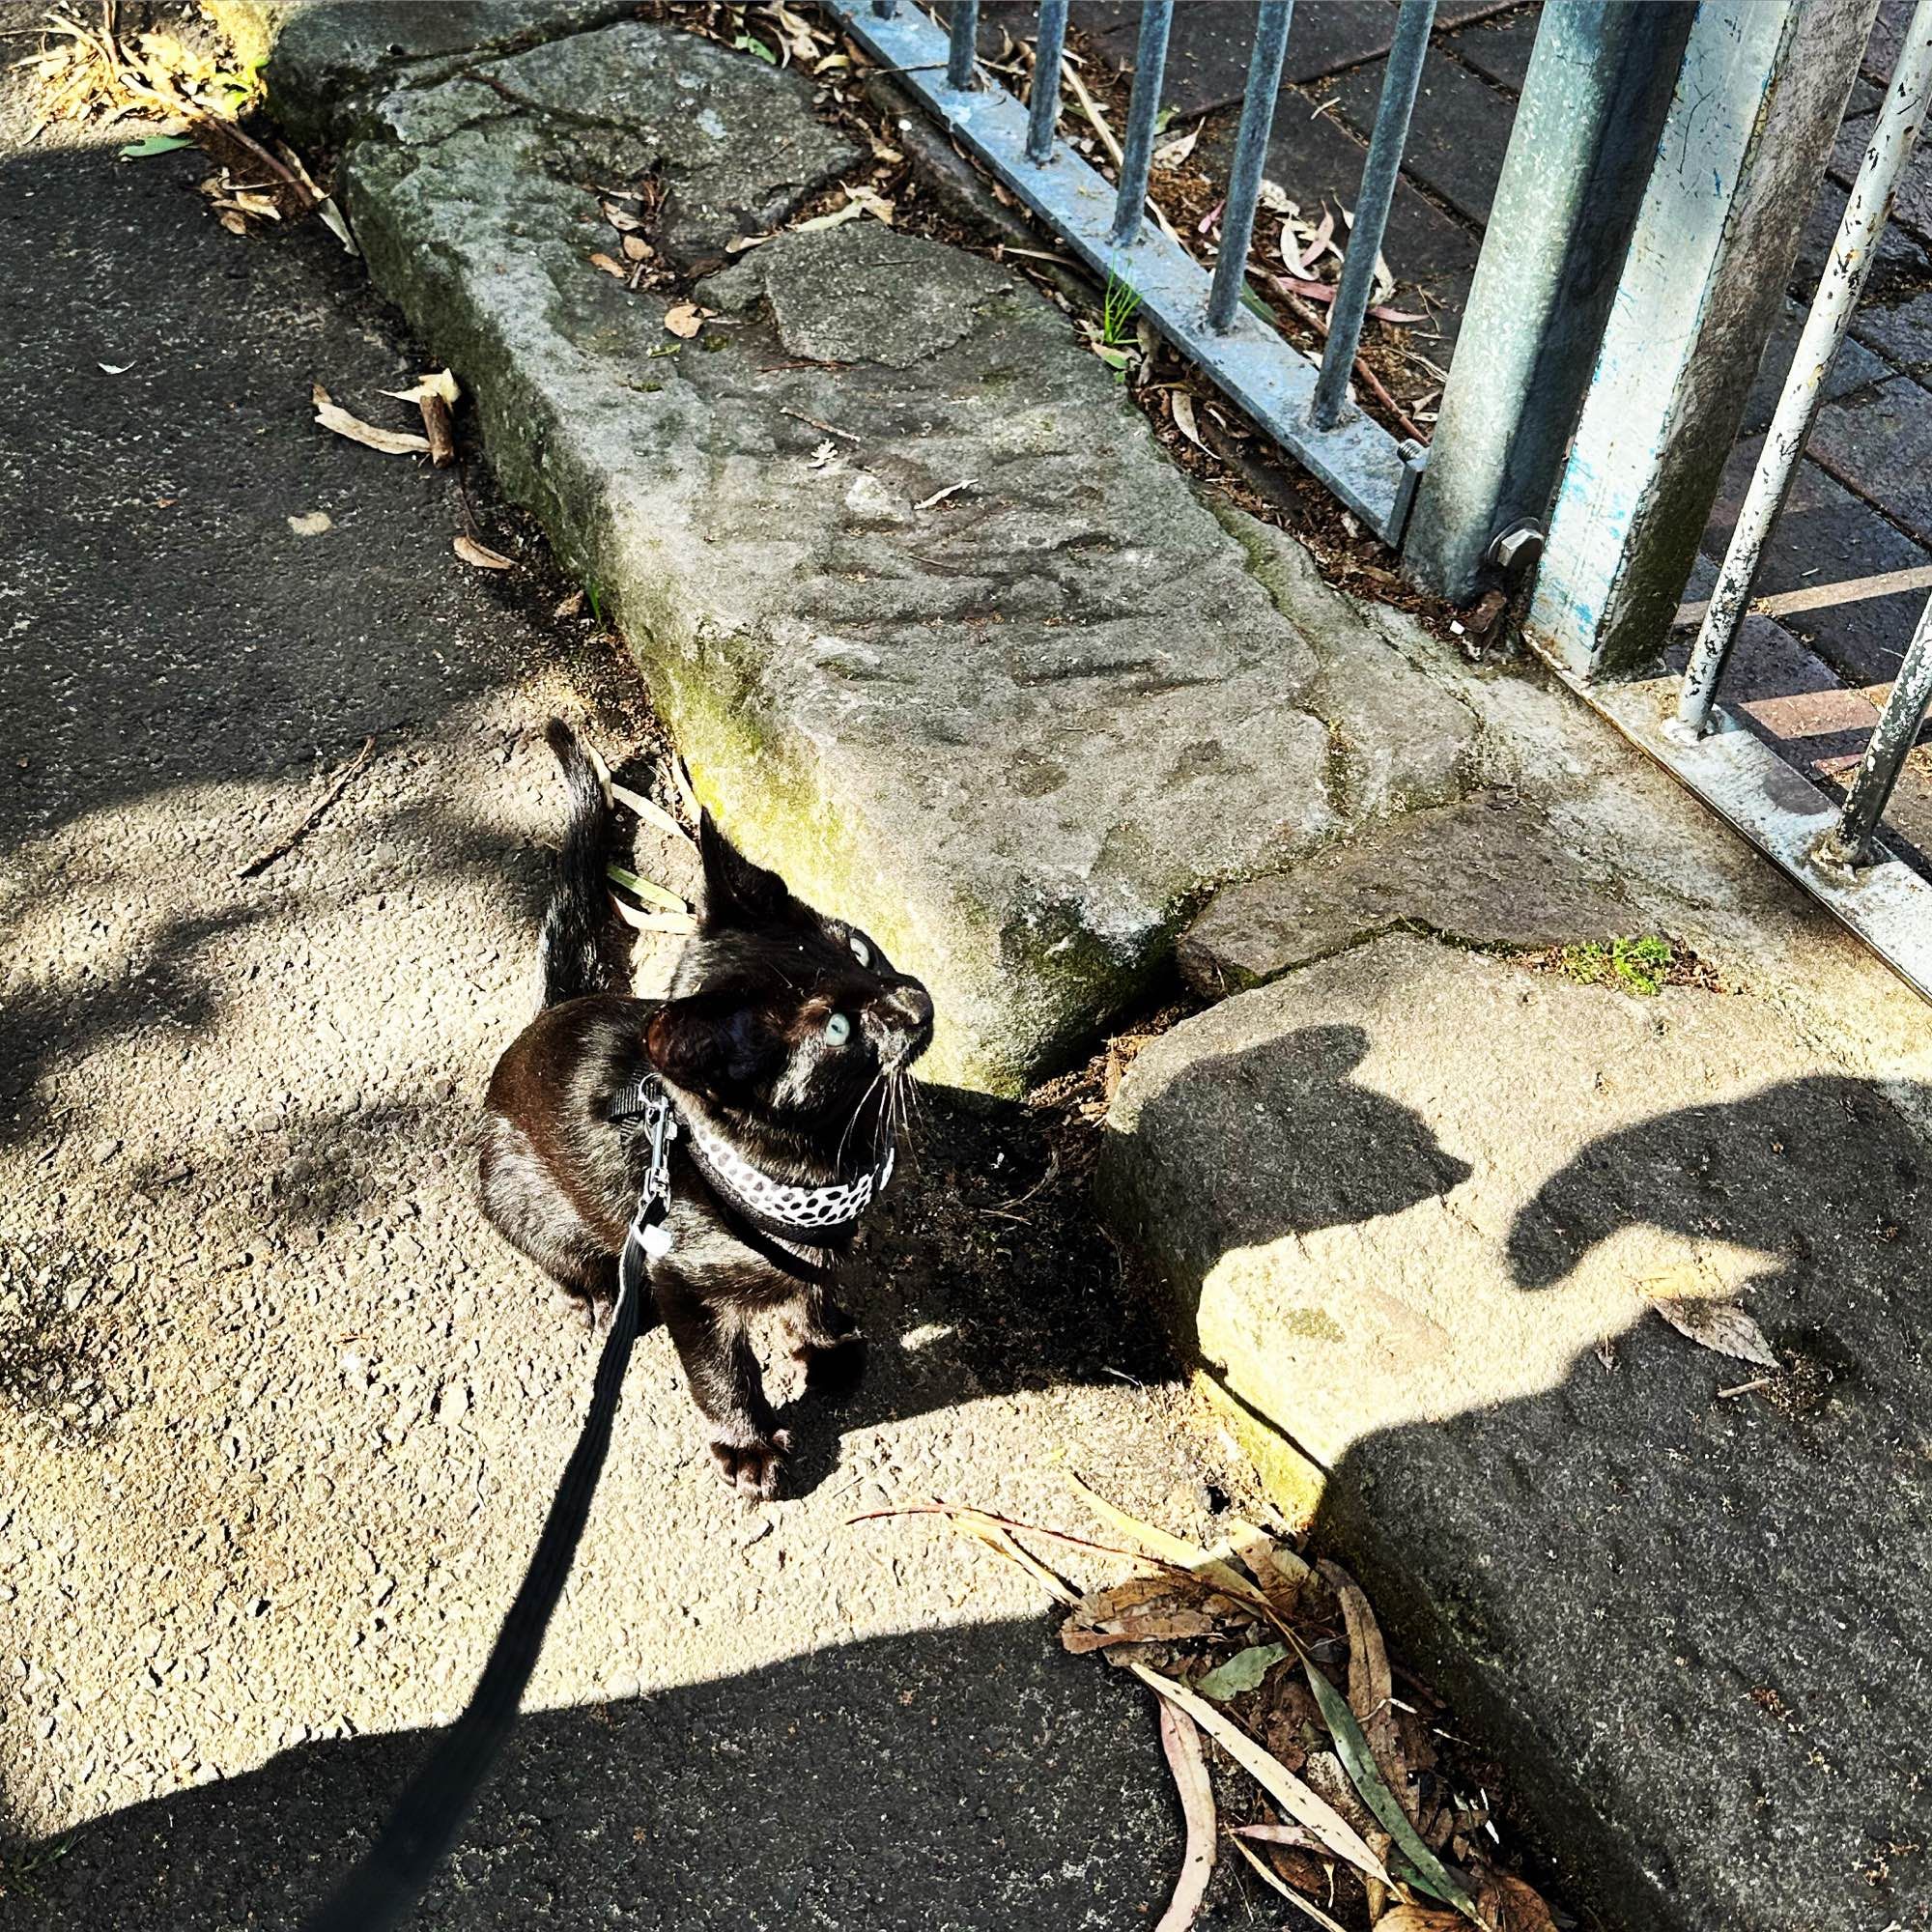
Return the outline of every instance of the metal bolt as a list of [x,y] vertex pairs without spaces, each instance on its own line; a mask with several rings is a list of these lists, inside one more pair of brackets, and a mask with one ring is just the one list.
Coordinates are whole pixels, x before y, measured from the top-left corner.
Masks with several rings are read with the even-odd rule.
[[1488,559],[1506,573],[1513,574],[1534,563],[1542,555],[1547,534],[1545,526],[1534,519],[1523,519],[1507,527],[1492,540],[1488,550]]

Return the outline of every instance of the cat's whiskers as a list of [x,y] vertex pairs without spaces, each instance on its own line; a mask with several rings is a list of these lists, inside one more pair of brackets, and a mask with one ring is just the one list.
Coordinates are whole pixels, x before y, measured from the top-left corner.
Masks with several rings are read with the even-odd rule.
[[[867,1103],[888,1075],[882,1067],[876,1072],[858,1101],[839,1139],[833,1162],[835,1172],[842,1171],[843,1157],[848,1140],[863,1116]],[[875,1130],[874,1145],[876,1152],[877,1136]]]

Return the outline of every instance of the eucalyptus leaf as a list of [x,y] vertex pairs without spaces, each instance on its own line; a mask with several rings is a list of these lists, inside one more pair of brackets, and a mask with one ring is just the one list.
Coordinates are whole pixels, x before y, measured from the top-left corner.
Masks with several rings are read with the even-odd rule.
[[119,151],[122,158],[144,158],[172,152],[194,145],[192,138],[185,134],[164,135],[151,136],[124,146]]
[[607,865],[607,874],[614,884],[647,902],[673,912],[683,912],[689,909],[683,897],[652,880],[644,878],[616,863]]
[[1304,1656],[1304,1667],[1314,1694],[1351,1783],[1375,1817],[1389,1833],[1413,1869],[1416,1888],[1453,1907],[1478,1926],[1482,1923],[1470,1893],[1423,1840],[1381,1776],[1358,1721],[1345,1698],[1315,1664]]
[[1289,1655],[1288,1647],[1280,1642],[1247,1647],[1202,1677],[1194,1687],[1203,1694],[1222,1702],[1259,1688],[1269,1669]]

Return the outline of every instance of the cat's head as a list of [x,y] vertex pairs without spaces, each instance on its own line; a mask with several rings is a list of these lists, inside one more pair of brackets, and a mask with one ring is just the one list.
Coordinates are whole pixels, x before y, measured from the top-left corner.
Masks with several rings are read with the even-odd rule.
[[706,812],[699,819],[704,886],[699,923],[673,975],[671,996],[648,1024],[647,1048],[651,1061],[669,1080],[720,1107],[805,1135],[844,1130],[866,1109],[869,1114],[931,1042],[933,1004],[921,981],[896,970],[868,933],[820,914],[796,897],[776,874],[748,861],[729,844]]

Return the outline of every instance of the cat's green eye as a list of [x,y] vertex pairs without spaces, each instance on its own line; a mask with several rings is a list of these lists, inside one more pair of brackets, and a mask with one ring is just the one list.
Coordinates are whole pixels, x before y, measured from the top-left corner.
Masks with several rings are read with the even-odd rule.
[[833,1012],[826,1022],[825,1032],[828,1041],[835,1046],[844,1044],[849,1038],[851,1032],[851,1023],[849,1018],[841,1012]]
[[848,939],[849,947],[858,963],[863,967],[868,967],[872,958],[866,943],[855,935]]

